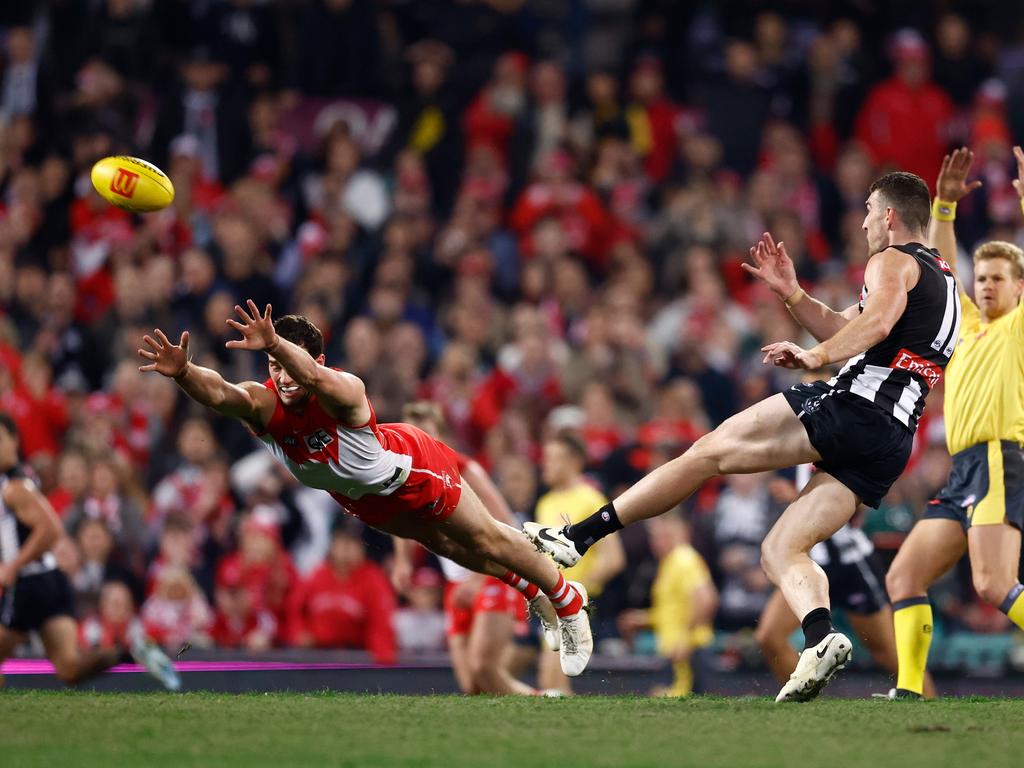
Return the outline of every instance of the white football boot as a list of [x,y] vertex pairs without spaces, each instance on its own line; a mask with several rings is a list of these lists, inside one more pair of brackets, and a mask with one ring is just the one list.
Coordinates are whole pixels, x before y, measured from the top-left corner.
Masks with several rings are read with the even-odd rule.
[[171,691],[178,691],[181,687],[181,678],[170,658],[155,643],[137,634],[132,640],[130,652],[135,661],[142,666],[166,688]]
[[539,592],[536,597],[528,601],[529,611],[538,618],[541,624],[545,643],[550,650],[559,651],[561,645],[558,618],[554,608],[547,596]]
[[565,535],[565,528],[558,529],[533,522],[528,522],[523,525],[523,532],[533,543],[538,550],[552,557],[559,566],[568,568],[577,564],[583,556],[576,548],[574,542]]
[[559,620],[561,635],[560,652],[560,664],[563,672],[570,677],[578,676],[585,670],[593,651],[593,640],[588,613],[586,609],[589,601],[587,592],[584,586],[577,582],[569,582],[570,586],[577,591],[582,599],[583,606],[577,613]]
[[831,632],[816,646],[804,650],[800,655],[796,668],[776,698],[776,702],[799,702],[808,701],[816,697],[835,674],[846,666],[852,655],[852,643],[848,637],[838,632]]

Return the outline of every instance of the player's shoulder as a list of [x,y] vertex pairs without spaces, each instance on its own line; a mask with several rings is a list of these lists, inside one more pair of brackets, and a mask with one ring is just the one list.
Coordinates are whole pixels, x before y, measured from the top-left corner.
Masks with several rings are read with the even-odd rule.
[[30,473],[19,465],[4,473],[6,479],[2,491],[2,497],[5,503],[16,504],[30,496],[40,494],[39,488]]

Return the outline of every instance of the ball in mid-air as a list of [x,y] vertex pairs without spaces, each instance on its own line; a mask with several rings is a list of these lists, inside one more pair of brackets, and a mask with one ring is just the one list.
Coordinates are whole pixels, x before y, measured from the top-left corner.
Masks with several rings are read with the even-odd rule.
[[110,156],[96,162],[91,171],[91,180],[94,187],[103,198],[117,207],[134,212],[151,212],[167,207],[174,200],[174,187],[169,177],[154,165],[138,158],[127,156]]

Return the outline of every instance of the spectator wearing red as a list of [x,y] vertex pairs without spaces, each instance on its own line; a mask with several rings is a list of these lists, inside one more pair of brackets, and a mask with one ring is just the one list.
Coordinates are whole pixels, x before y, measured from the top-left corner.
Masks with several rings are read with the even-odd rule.
[[84,648],[117,649],[130,648],[133,635],[143,631],[141,622],[136,615],[132,592],[126,584],[120,581],[109,581],[104,584],[100,591],[97,614],[86,618],[79,626],[80,643]]
[[24,458],[29,461],[40,455],[54,457],[59,454],[62,436],[70,424],[66,399],[61,392],[52,386],[52,367],[45,357],[36,353],[30,353],[21,361],[21,377],[17,379],[0,361],[0,409],[10,414],[19,430],[21,451]]
[[212,612],[204,595],[188,571],[182,568],[167,568],[162,572],[153,594],[142,605],[141,617],[145,631],[155,642],[175,652],[184,644],[203,645],[208,643],[207,631],[212,619]]
[[507,52],[497,59],[491,80],[487,82],[462,116],[467,148],[485,145],[492,146],[505,161],[508,142],[515,128],[516,121],[526,106],[526,75],[529,64],[527,57],[520,52]]
[[679,109],[665,96],[662,61],[652,56],[645,56],[638,59],[630,78],[630,91],[631,101],[626,111],[632,146],[639,156],[643,158],[647,176],[654,184],[660,184],[667,178],[675,159],[677,140],[675,124]]
[[278,633],[278,623],[273,613],[266,609],[255,607],[240,569],[229,569],[224,572],[215,589],[215,618],[210,631],[211,637],[218,647],[239,648],[254,652],[266,650],[272,646]]
[[864,144],[876,165],[913,173],[930,180],[941,164],[949,139],[950,122],[954,114],[954,105],[946,92],[932,81],[929,48],[921,35],[913,29],[904,29],[896,34],[891,49],[895,70],[891,77],[872,88],[857,118],[855,129],[856,138]]
[[247,591],[252,609],[257,612],[265,610],[272,614],[277,624],[277,631],[274,637],[275,644],[283,645],[286,639],[284,632],[286,625],[288,598],[299,583],[299,577],[290,557],[282,548],[278,526],[257,514],[250,514],[241,525],[238,551],[224,557],[218,566],[216,580],[216,587],[241,582]]
[[377,664],[392,664],[395,660],[396,646],[393,619],[396,606],[394,593],[388,578],[380,567],[366,559],[359,526],[344,520],[333,529],[328,559],[310,574],[308,578],[295,592],[289,606],[290,633],[293,644],[304,647],[362,649],[370,652]]

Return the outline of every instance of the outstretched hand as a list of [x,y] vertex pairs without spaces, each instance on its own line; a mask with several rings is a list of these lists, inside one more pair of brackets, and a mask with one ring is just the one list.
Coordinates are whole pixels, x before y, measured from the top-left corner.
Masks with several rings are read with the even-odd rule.
[[275,330],[271,316],[272,307],[268,303],[262,316],[255,304],[250,298],[247,302],[248,312],[239,305],[235,305],[235,310],[242,322],[231,319],[226,320],[227,324],[239,332],[243,338],[236,340],[230,340],[225,343],[226,348],[259,351],[275,348],[279,340]]
[[178,345],[173,345],[161,329],[154,329],[154,338],[148,334],[143,337],[144,342],[150,349],[138,349],[139,356],[151,362],[138,367],[140,372],[154,371],[170,378],[175,378],[181,375],[188,365],[188,351],[189,335],[187,331],[182,332]]
[[1013,180],[1012,184],[1018,195],[1024,200],[1024,150],[1019,146],[1014,146],[1013,151],[1017,164],[1018,178]]
[[[948,154],[944,158],[936,183],[936,191],[939,199],[946,202],[955,203],[976,189],[982,186],[982,182],[978,180],[967,183],[966,179],[970,171],[975,154],[964,146]],[[1014,182],[1016,188],[1019,182]]]
[[827,362],[820,353],[810,350],[805,350],[792,342],[785,341],[768,344],[760,350],[765,353],[762,363],[770,363],[778,367],[801,370],[815,370],[824,366]]
[[756,246],[750,249],[750,255],[754,265],[743,263],[742,267],[763,282],[777,295],[784,300],[796,293],[799,287],[792,259],[787,254],[784,243],[780,242],[776,244],[770,233],[765,232]]

